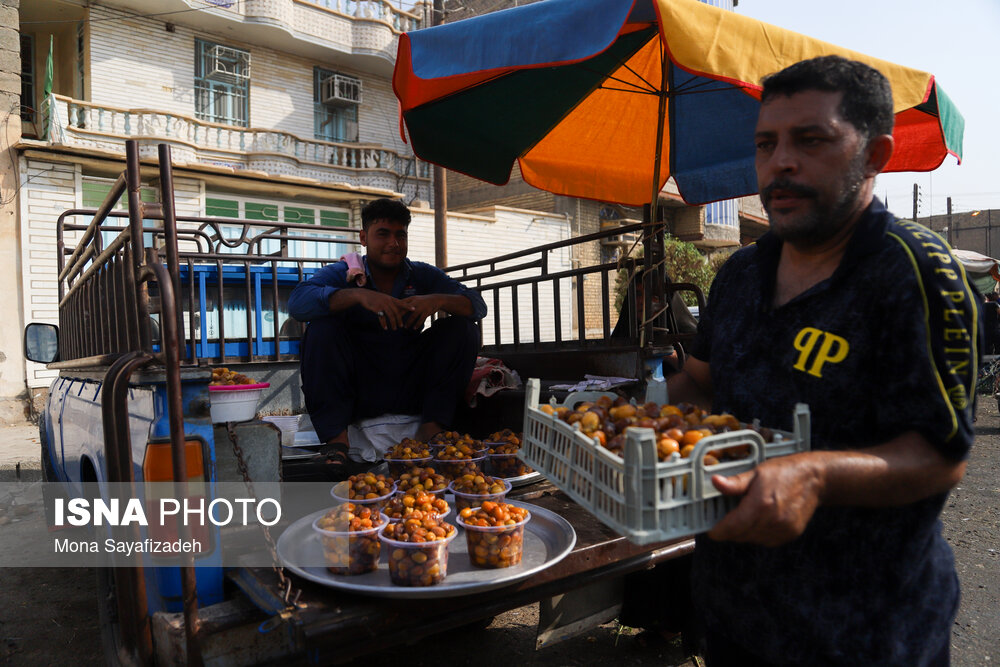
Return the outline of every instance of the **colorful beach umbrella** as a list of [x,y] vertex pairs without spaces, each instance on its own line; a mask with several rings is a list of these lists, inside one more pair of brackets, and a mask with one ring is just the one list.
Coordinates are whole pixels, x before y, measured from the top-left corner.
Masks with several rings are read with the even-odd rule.
[[506,184],[515,163],[528,184],[559,194],[634,205],[650,202],[671,175],[687,203],[697,204],[756,193],[753,132],[758,110],[761,78],[800,60],[833,53],[865,62],[881,70],[892,84],[896,115],[896,151],[886,171],[925,171],[937,168],[949,153],[961,158],[963,119],[931,74],[877,59],[693,0],[548,0],[401,35],[393,82],[408,137],[419,158],[494,184]]

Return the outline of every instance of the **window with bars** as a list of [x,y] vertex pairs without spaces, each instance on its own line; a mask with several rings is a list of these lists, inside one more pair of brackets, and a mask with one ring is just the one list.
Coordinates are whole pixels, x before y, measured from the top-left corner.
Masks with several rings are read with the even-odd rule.
[[314,134],[316,139],[334,142],[358,142],[358,106],[353,104],[341,106],[332,106],[323,103],[322,82],[338,73],[333,71],[314,66]]
[[23,122],[35,122],[35,79],[34,56],[34,40],[33,35],[21,33],[20,38],[21,80],[20,115]]
[[195,69],[194,73],[195,103],[195,116],[200,119],[216,123],[249,127],[249,52],[243,50],[195,39]]

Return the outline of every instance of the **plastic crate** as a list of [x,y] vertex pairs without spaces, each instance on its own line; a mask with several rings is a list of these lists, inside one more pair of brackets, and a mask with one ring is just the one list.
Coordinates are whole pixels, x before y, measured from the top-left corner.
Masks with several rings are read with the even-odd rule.
[[[689,458],[675,458],[664,463],[658,460],[653,429],[629,428],[624,459],[583,434],[577,425],[570,425],[539,410],[540,381],[532,378],[527,384],[523,443],[520,454],[525,463],[544,474],[553,484],[607,525],[636,544],[643,544],[688,536],[708,530],[738,503],[738,498],[725,497],[711,484],[710,477],[715,474],[734,475],[751,469],[766,459],[810,450],[809,406],[798,404],[794,409],[794,432],[774,430],[774,442],[766,443],[758,433],[749,429],[707,436],[698,442]],[[751,456],[706,467],[703,462],[704,452],[746,446],[751,448]],[[601,392],[572,393],[560,404],[553,401],[552,405],[572,408],[583,401],[593,401],[602,396],[617,396]]]

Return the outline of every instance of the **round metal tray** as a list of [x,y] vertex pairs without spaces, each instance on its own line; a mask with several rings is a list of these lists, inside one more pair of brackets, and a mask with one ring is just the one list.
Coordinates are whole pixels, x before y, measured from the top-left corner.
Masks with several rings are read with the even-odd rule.
[[549,510],[528,503],[509,501],[514,505],[527,508],[531,513],[531,518],[525,527],[524,550],[521,564],[507,568],[485,569],[473,567],[468,557],[466,539],[462,528],[449,545],[448,573],[443,582],[432,587],[402,587],[391,584],[384,554],[376,571],[362,575],[350,576],[336,575],[329,572],[323,563],[323,556],[318,539],[312,528],[312,522],[327,510],[322,510],[305,516],[290,525],[279,538],[277,546],[278,557],[287,569],[304,578],[323,585],[371,596],[399,598],[436,598],[466,595],[486,591],[515,583],[533,575],[557,563],[570,553],[576,542],[575,531],[566,520]]
[[507,482],[511,483],[512,488],[516,488],[528,485],[534,483],[543,479],[541,472],[537,471],[533,471],[523,475],[509,478],[504,478]]

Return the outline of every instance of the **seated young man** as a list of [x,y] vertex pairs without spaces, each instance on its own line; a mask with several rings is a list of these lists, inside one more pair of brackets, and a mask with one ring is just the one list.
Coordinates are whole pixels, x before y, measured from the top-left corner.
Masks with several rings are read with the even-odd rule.
[[[346,471],[349,445],[347,427],[357,421],[385,414],[421,415],[417,438],[425,441],[448,425],[469,381],[481,340],[477,323],[488,312],[482,297],[431,265],[407,260],[407,230],[411,217],[406,205],[396,200],[377,199],[363,208],[360,241],[367,251],[362,262],[362,287],[349,278],[349,267],[343,260],[326,266],[294,289],[289,300],[289,312],[295,319],[308,322],[301,346],[301,377],[306,406],[320,441],[330,445],[326,450],[329,464]],[[425,330],[425,320],[441,310],[451,316],[437,319]]]

